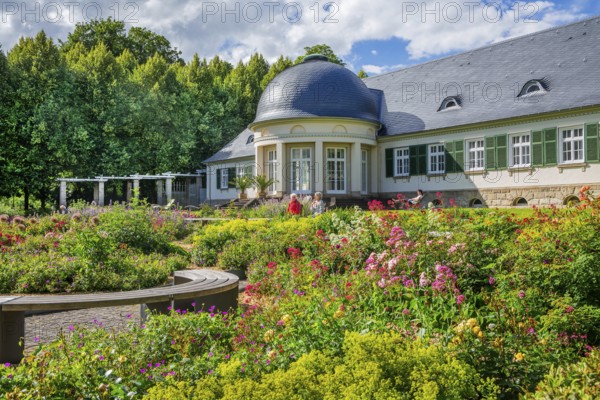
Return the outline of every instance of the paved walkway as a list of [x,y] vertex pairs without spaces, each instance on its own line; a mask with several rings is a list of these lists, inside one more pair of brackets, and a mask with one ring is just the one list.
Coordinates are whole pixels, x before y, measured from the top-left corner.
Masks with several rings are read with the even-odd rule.
[[[69,326],[82,325],[90,327],[101,327],[105,329],[120,331],[127,329],[128,323],[134,321],[139,323],[141,320],[140,305],[127,306],[96,308],[78,310],[44,314],[33,315],[25,318],[25,353],[28,354],[41,343],[50,343],[56,339],[60,331],[69,332]],[[239,283],[240,292],[244,291],[247,281],[244,280]]]
[[69,332],[69,326],[75,325],[93,327],[100,327],[110,330],[114,329],[118,331],[126,329],[129,322],[134,321],[140,322],[140,305],[128,306],[97,308],[33,315],[25,318],[25,354],[29,353],[41,343],[50,343],[56,339],[60,331]]

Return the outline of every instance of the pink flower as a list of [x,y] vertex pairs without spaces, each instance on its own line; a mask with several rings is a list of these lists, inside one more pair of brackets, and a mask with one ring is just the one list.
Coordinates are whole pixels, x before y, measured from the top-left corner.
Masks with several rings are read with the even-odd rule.
[[518,295],[521,299],[525,297],[525,293],[524,291],[520,291]]
[[459,305],[464,302],[465,298],[465,296],[461,294],[462,295],[457,296],[456,299],[456,303]]
[[488,281],[490,285],[494,285],[496,283],[496,279],[492,276],[489,276],[489,280]]

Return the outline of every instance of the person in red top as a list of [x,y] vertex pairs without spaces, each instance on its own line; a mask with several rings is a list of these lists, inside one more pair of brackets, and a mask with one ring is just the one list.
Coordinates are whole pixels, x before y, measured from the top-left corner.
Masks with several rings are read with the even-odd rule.
[[287,213],[294,215],[300,215],[302,212],[302,204],[299,202],[296,194],[291,194],[290,196],[291,200],[287,208]]

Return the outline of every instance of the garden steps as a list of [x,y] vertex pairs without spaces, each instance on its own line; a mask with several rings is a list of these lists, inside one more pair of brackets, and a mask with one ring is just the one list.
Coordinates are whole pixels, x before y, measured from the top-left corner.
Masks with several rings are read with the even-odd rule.
[[23,344],[20,339],[25,336],[24,325],[25,311],[60,311],[90,308],[108,307],[141,304],[154,311],[166,314],[172,308],[201,309],[203,304],[214,305],[223,310],[237,307],[237,299],[239,288],[239,277],[223,271],[201,269],[197,270],[176,271],[174,275],[174,284],[170,286],[122,292],[86,294],[18,296],[0,298],[0,362],[18,363],[23,357]]

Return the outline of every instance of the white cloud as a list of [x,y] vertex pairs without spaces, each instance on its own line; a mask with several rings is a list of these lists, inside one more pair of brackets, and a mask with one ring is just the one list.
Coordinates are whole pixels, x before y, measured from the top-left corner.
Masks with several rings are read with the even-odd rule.
[[406,65],[402,64],[394,65],[386,65],[380,66],[369,64],[367,64],[362,66],[362,68],[367,74],[372,75],[377,75],[400,69],[402,68],[406,68]]
[[[406,49],[411,59],[416,60],[469,49],[579,19],[583,16],[577,7],[559,9],[553,2],[541,1],[526,3],[517,11],[512,0],[496,1],[487,5],[482,1],[477,7],[464,5],[473,3],[448,0],[427,0],[415,2],[392,2],[385,0],[337,0],[327,11],[321,7],[326,2],[279,0],[276,6],[263,6],[269,2],[256,1],[226,0],[217,2],[185,0],[166,2],[159,0],[142,0],[132,1],[97,0],[92,3],[69,3],[78,5],[70,8],[60,0],[63,18],[58,22],[49,22],[49,4],[57,4],[55,0],[38,1],[40,11],[38,20],[29,19],[22,25],[24,3],[14,2],[20,9],[13,15],[2,14],[0,24],[2,45],[5,50],[10,49],[21,35],[33,35],[42,28],[50,35],[64,40],[75,24],[95,15],[98,8],[104,17],[127,18],[127,26],[142,26],[165,36],[183,52],[183,57],[189,59],[195,52],[204,57],[211,57],[217,54],[230,61],[246,60],[254,52],[260,52],[271,62],[282,54],[294,57],[303,53],[306,46],[322,43],[329,44],[336,53],[347,59],[352,59],[351,49],[354,43],[366,40],[384,40],[395,38],[408,42]],[[502,14],[497,14],[495,4],[502,4]],[[26,1],[28,10],[34,9],[34,2]],[[256,4],[263,5],[258,16]],[[463,4],[460,10],[453,5]],[[526,18],[538,22],[525,22]],[[98,5],[97,9],[93,7],[85,4]]]
[[379,54],[378,53],[377,50],[371,50],[371,54],[375,56]]

